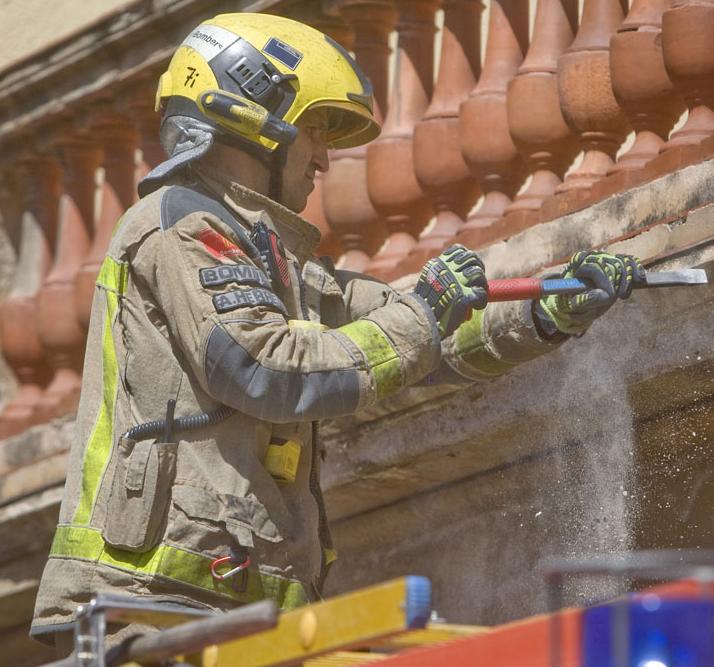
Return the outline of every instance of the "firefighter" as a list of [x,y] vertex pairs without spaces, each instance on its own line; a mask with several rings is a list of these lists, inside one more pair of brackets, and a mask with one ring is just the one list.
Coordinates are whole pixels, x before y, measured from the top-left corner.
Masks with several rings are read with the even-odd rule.
[[31,634],[68,652],[75,609],[97,592],[119,592],[211,610],[224,610],[269,596],[287,610],[317,599],[334,555],[319,483],[321,455],[316,426],[318,420],[348,415],[416,383],[463,383],[492,378],[582,332],[619,297],[626,297],[642,269],[635,259],[591,252],[575,255],[566,272],[591,280],[594,288],[581,297],[486,306],[487,295],[483,264],[475,253],[456,245],[426,264],[413,293],[401,295],[377,280],[340,270],[313,255],[320,233],[300,217],[317,172],[328,170],[328,148],[348,148],[377,137],[370,84],[341,46],[318,31],[289,19],[265,14],[222,14],[199,25],[179,46],[157,88],[157,109],[162,111],[161,141],[169,157],[139,184],[141,199],[120,219],[96,282],[77,425],[59,523],[39,589]]

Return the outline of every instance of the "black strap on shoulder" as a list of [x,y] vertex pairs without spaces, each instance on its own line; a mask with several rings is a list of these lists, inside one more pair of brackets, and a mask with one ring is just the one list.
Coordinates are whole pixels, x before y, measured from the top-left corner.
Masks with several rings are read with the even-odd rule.
[[217,217],[228,226],[237,238],[240,247],[245,251],[249,258],[260,266],[263,266],[260,253],[250,239],[247,231],[227,208],[215,199],[199,191],[182,186],[175,185],[167,189],[163,196],[161,204],[161,218],[160,225],[162,230],[166,231],[189,214],[199,212],[207,212]]

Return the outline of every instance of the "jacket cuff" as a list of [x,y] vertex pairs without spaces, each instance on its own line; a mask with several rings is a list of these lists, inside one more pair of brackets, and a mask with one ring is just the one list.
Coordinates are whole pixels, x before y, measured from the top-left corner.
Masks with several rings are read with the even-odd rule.
[[539,334],[533,315],[530,302],[502,302],[488,305],[484,311],[476,311],[471,319],[460,326],[453,336],[446,341],[445,352],[447,361],[460,375],[473,380],[499,376],[520,364],[535,358],[558,347],[568,337],[548,339]]

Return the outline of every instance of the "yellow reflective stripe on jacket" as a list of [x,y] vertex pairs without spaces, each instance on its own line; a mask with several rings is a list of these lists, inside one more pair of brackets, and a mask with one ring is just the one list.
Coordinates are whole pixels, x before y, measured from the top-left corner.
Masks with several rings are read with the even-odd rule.
[[518,364],[505,361],[496,356],[488,347],[483,328],[484,310],[473,312],[471,319],[460,325],[455,334],[456,338],[456,352],[462,360],[484,375],[495,376],[501,375]]
[[286,579],[249,570],[247,586],[244,592],[237,592],[232,589],[233,579],[218,581],[212,577],[210,569],[212,558],[163,543],[144,553],[137,553],[120,550],[106,544],[97,529],[82,526],[58,525],[50,552],[50,557],[79,559],[109,566],[134,574],[162,577],[207,590],[215,594],[230,598],[239,602],[251,602],[267,598],[275,600],[282,609],[291,609],[308,604],[308,599],[303,585],[300,581]]
[[126,291],[128,280],[128,268],[126,263],[115,260],[108,256],[104,259],[96,280],[96,284],[108,290],[116,293],[122,296]]
[[119,303],[119,296],[125,293],[128,279],[127,265],[107,256],[102,264],[96,283],[105,289],[106,307],[102,340],[102,400],[98,416],[88,442],[84,457],[83,465],[81,494],[73,520],[77,524],[89,524],[98,488],[111,451],[118,375],[118,368],[116,352],[112,335],[112,325]]
[[402,375],[401,362],[398,354],[388,337],[376,323],[368,320],[360,320],[340,327],[337,331],[346,335],[358,346],[365,356],[375,379],[378,400],[402,389]]

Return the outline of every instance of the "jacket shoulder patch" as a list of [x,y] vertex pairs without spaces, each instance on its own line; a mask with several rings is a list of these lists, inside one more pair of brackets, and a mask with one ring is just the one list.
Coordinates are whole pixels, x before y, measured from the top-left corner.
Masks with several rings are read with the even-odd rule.
[[164,192],[161,204],[161,217],[160,224],[162,231],[166,231],[182,219],[191,213],[204,212],[211,214],[218,218],[229,227],[236,237],[239,245],[254,262],[261,263],[260,254],[250,239],[247,231],[227,208],[219,202],[204,194],[182,186],[172,186]]

